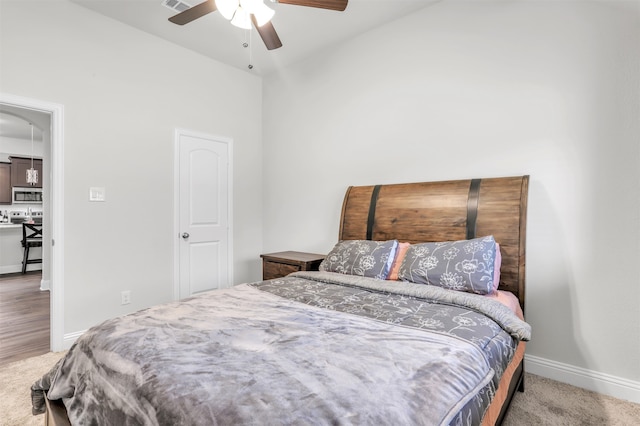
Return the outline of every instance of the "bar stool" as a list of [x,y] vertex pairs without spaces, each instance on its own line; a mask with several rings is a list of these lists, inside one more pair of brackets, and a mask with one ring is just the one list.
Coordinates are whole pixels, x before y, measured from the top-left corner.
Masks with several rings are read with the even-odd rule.
[[23,222],[22,227],[23,238],[21,242],[23,249],[22,274],[26,273],[27,264],[38,263],[42,263],[42,258],[36,259],[29,259],[29,252],[31,247],[42,247],[42,224],[24,223]]

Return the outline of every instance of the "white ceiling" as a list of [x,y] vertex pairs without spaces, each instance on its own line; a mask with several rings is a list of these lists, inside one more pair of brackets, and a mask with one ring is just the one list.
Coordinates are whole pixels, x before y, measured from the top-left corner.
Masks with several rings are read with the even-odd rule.
[[[442,0],[350,0],[345,11],[341,12],[283,4],[272,3],[268,0],[264,2],[276,12],[272,23],[284,45],[279,49],[268,51],[256,31],[251,31],[251,48],[245,48],[241,45],[248,39],[248,31],[234,27],[216,11],[183,26],[173,24],[167,19],[178,12],[163,5],[163,0],[70,0],[93,11],[237,68],[259,75],[264,75],[300,61],[316,53],[377,27]],[[201,0],[181,0],[192,5],[203,2]],[[250,61],[255,68],[248,70]]]
[[[47,114],[36,111],[19,108],[3,104],[0,104],[0,138],[23,139],[29,142],[31,141],[31,130],[30,123],[34,122],[34,142],[40,142],[43,138],[43,133],[41,129],[42,125],[37,123],[47,122],[49,118]],[[0,143],[0,152],[3,152],[2,146]]]

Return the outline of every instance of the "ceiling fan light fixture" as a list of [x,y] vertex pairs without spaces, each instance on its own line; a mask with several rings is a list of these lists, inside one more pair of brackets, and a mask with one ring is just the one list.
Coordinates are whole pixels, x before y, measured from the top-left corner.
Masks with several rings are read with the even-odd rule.
[[251,23],[250,14],[245,11],[242,6],[238,6],[238,7],[230,23],[235,26],[240,28],[249,30],[252,28]]
[[260,6],[264,2],[261,0],[240,0],[240,4],[243,9],[249,14],[255,14],[255,12]]
[[262,26],[271,20],[275,14],[275,11],[267,6],[261,2],[259,7],[252,13],[256,18],[257,25],[260,27]]
[[252,14],[255,18],[256,25],[260,27],[269,22],[275,14],[274,10],[265,5],[263,0],[215,0],[215,5],[217,9],[224,18],[231,21],[232,25],[244,29],[252,29]]
[[215,0],[215,3],[218,10],[222,15],[225,19],[230,20],[233,18],[235,13],[239,6],[239,0]]

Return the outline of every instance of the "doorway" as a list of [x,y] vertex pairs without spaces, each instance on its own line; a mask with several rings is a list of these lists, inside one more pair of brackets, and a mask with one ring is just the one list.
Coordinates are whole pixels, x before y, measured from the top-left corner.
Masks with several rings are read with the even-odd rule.
[[[42,252],[43,256],[41,289],[49,290],[50,320],[50,350],[55,351],[64,350],[63,306],[64,286],[63,259],[64,241],[63,225],[64,221],[63,210],[63,169],[64,165],[63,152],[63,106],[59,104],[7,94],[0,93],[0,110],[10,110],[31,121],[43,131],[43,193],[44,197],[43,210],[43,223],[44,227]],[[43,117],[49,118],[43,123]]]
[[178,300],[209,290],[229,287],[232,282],[232,229],[231,225],[232,189],[232,141],[227,138],[211,136],[187,130],[177,129],[175,133],[175,184],[174,207],[175,218],[174,271],[174,298]]

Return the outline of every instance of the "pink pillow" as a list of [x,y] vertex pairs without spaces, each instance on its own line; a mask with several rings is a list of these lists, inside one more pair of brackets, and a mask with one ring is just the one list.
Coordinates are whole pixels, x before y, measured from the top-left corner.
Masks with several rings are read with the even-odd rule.
[[520,306],[518,298],[512,293],[507,291],[498,290],[484,296],[490,298],[495,299],[512,310],[521,320],[524,320],[523,312]]
[[389,274],[386,280],[398,280],[398,273],[403,260],[408,249],[411,243],[404,243],[400,242],[397,248],[395,257]]
[[502,260],[500,248],[499,243],[496,242],[495,247],[496,245],[496,249],[494,265],[493,290],[497,290],[499,286],[500,276],[501,260]]

